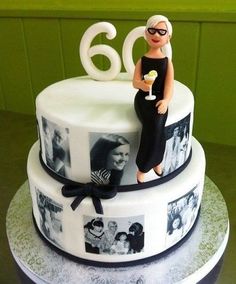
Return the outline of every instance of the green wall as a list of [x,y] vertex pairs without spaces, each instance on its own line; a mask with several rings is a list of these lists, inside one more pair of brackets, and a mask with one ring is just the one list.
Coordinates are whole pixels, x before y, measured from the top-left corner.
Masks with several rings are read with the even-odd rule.
[[[111,45],[121,54],[123,42],[128,32],[136,26],[144,25],[147,18],[152,15],[159,13],[168,16],[173,24],[174,32],[172,40],[173,56],[175,71],[175,78],[185,84],[193,91],[195,98],[195,112],[194,135],[199,139],[203,141],[232,145],[236,145],[236,113],[233,108],[236,104],[235,88],[236,54],[235,50],[236,40],[236,1],[205,1],[201,0],[195,1],[184,0],[174,1],[164,1],[160,4],[156,1],[149,1],[150,5],[146,8],[143,1],[82,1],[48,1],[44,3],[37,1],[18,0],[6,1],[1,0],[0,6],[0,109],[5,110],[30,114],[34,114],[35,110],[34,101],[38,93],[47,86],[59,80],[85,74],[79,58],[79,45],[82,34],[93,23],[104,20],[113,23],[117,29],[117,37],[111,41],[106,40],[103,36],[98,36],[93,44],[101,42]],[[135,45],[134,56],[135,61],[145,51],[145,42],[139,39]],[[106,68],[108,62],[99,56],[95,56],[95,62],[101,68]]]

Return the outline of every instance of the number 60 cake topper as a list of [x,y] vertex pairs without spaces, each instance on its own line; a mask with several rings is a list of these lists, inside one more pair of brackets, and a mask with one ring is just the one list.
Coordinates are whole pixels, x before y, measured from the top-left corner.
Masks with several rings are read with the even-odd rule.
[[[95,45],[91,47],[91,43],[96,36],[101,33],[106,33],[106,37],[111,40],[116,37],[116,28],[111,23],[105,22],[100,22],[94,24],[87,29],[82,38],[80,44],[80,57],[82,64],[88,75],[90,75],[93,79],[101,81],[107,81],[112,80],[120,73],[121,67],[121,60],[119,55],[116,50],[109,46],[104,44]],[[141,37],[144,37],[145,26],[137,27],[130,31],[124,41],[122,52],[123,63],[126,70],[131,77],[133,76],[135,66],[133,60],[133,53],[132,55],[133,46],[136,40]],[[95,55],[99,54],[106,56],[110,61],[110,68],[107,70],[101,70],[96,67],[91,59]],[[172,55],[172,50],[170,44],[163,46],[162,52],[171,59]]]

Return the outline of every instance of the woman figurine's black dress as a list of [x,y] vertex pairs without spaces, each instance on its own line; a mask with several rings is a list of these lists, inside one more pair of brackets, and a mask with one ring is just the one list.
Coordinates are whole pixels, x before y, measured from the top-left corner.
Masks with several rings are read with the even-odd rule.
[[142,124],[142,128],[141,139],[136,161],[138,168],[141,172],[145,173],[147,172],[161,163],[164,155],[166,142],[164,130],[166,119],[167,119],[168,111],[164,114],[158,114],[156,105],[157,101],[163,99],[164,86],[168,63],[168,57],[158,59],[150,58],[144,56],[141,58],[141,62],[142,80],[145,74],[147,74],[152,70],[157,70],[158,76],[152,86],[152,94],[156,96],[156,100],[146,100],[145,97],[148,93],[141,90],[138,91],[136,95],[134,104],[136,113],[139,119]]

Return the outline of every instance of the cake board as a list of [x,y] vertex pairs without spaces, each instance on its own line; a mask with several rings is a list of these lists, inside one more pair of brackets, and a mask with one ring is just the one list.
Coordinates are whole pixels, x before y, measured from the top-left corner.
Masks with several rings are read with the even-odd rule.
[[32,216],[32,205],[28,185],[28,181],[24,183],[17,192],[10,204],[7,215],[6,224],[8,240],[12,254],[19,267],[30,279],[36,283],[113,283],[117,284],[132,283],[168,283],[197,283],[207,275],[216,265],[222,257],[228,240],[229,232],[229,224],[227,208],[224,200],[217,186],[206,176],[203,198],[199,218],[189,238],[182,244],[163,256],[152,262],[125,268],[102,268],[84,265],[72,261],[58,254],[53,250],[47,246],[45,242],[40,238],[34,226]]

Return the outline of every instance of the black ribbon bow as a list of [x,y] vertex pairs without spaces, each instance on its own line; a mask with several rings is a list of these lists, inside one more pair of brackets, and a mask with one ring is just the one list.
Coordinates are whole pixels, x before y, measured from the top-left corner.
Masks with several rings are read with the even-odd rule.
[[71,206],[74,211],[77,208],[84,198],[89,197],[91,197],[97,214],[103,214],[103,208],[100,199],[109,199],[115,197],[117,193],[117,190],[115,186],[107,186],[97,185],[93,183],[87,183],[85,184],[71,185],[67,184],[62,187],[62,192],[63,196],[68,197],[76,197],[72,203]]

